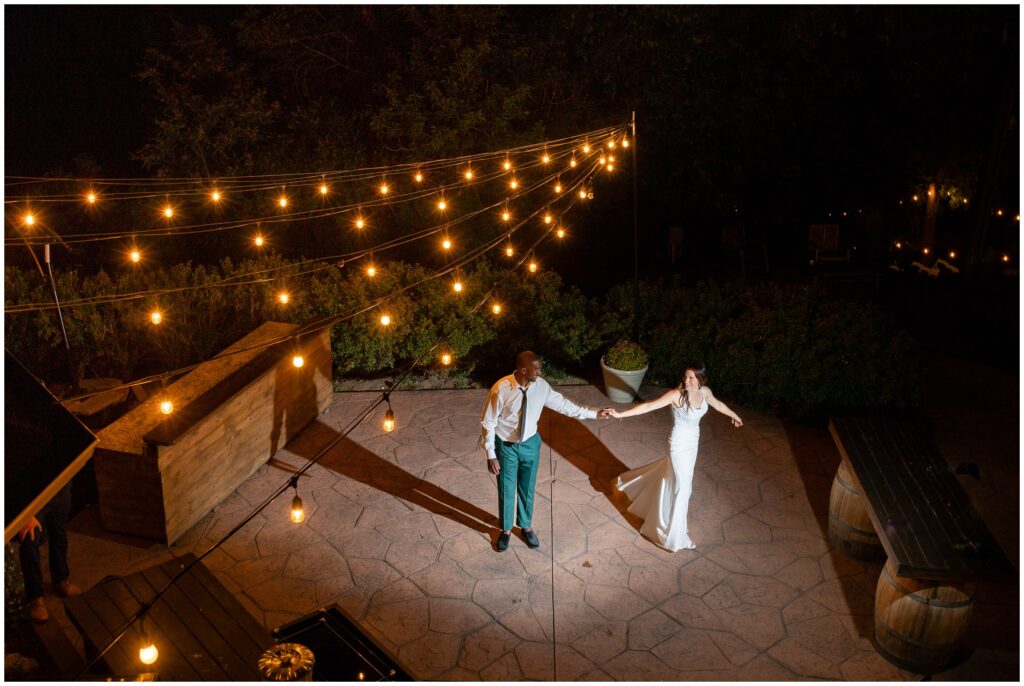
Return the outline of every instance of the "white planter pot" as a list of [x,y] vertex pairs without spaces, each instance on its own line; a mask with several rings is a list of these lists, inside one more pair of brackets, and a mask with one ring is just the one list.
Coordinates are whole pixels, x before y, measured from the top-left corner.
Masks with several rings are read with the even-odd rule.
[[605,365],[603,355],[600,362],[606,390],[606,394],[613,403],[629,403],[635,399],[648,368],[646,365],[642,370],[630,371],[625,371],[614,369]]

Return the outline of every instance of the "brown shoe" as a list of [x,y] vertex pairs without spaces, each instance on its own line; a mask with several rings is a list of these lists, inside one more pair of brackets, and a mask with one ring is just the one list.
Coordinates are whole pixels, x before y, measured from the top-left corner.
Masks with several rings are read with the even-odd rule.
[[82,594],[82,590],[74,584],[68,580],[63,580],[54,586],[54,589],[57,594],[65,598]]
[[50,617],[48,610],[45,604],[44,598],[40,597],[29,600],[29,616],[32,621],[36,623],[44,623],[48,621]]

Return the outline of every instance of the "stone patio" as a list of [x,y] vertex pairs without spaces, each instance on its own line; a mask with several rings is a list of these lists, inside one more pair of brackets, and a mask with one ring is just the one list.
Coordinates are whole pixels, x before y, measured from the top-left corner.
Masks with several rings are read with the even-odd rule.
[[[544,440],[535,507],[535,526],[543,545],[532,551],[517,537],[505,554],[494,552],[496,491],[478,443],[479,417],[487,391],[477,390],[396,392],[391,395],[398,428],[390,434],[380,429],[384,407],[325,456],[299,483],[308,518],[301,526],[289,523],[289,492],[204,561],[252,614],[270,630],[317,608],[337,603],[419,680],[917,680],[921,676],[893,667],[870,644],[874,588],[882,565],[849,560],[830,548],[827,539],[828,494],[839,459],[827,431],[781,422],[739,407],[746,426],[737,430],[715,411],[704,418],[689,526],[698,549],[668,554],[640,536],[622,498],[608,489],[616,474],[664,456],[672,418],[666,410],[630,419],[581,422],[545,412],[540,429]],[[129,573],[186,552],[200,554],[289,477],[286,469],[272,463],[255,474],[171,549],[101,532],[90,508],[72,523],[71,560],[74,577],[87,588],[106,575]],[[1016,581],[980,584],[970,658],[937,678],[1017,680],[1019,671],[1019,604]],[[300,466],[362,411],[375,393],[341,393],[324,414],[274,457],[284,465]],[[561,389],[573,400],[595,407],[610,404],[597,387],[575,386]]]

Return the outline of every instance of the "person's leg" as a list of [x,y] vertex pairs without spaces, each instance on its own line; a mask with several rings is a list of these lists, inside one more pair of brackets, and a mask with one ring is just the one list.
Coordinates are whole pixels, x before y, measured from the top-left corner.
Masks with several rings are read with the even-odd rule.
[[496,453],[501,470],[497,476],[498,504],[500,527],[503,532],[510,532],[513,526],[516,500],[516,483],[519,466],[517,446],[513,444],[509,445],[498,439],[495,443]]
[[27,538],[19,543],[19,555],[25,587],[26,598],[30,601],[44,596],[43,579],[40,561],[40,548],[42,532],[36,530],[35,541]]
[[70,486],[61,490],[47,506],[44,523],[49,541],[48,554],[48,560],[51,578],[51,582],[55,588],[62,582],[66,581],[70,575],[68,563],[68,540],[66,527],[70,515],[71,503]]
[[536,434],[519,445],[519,459],[517,479],[517,492],[518,496],[517,511],[517,523],[522,530],[530,530],[532,525],[532,518],[535,487],[539,463],[541,441],[540,434]]

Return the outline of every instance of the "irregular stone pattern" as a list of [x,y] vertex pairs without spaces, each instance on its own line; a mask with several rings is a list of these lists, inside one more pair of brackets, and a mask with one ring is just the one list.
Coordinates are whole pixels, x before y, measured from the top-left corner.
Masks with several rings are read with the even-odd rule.
[[[873,582],[881,567],[846,559],[832,549],[818,522],[827,522],[828,479],[819,465],[808,467],[808,445],[820,451],[822,466],[839,462],[826,431],[788,425],[739,407],[746,423],[739,431],[713,411],[704,420],[689,527],[698,549],[669,553],[643,539],[622,495],[609,489],[616,474],[665,455],[671,423],[666,411],[622,421],[577,421],[545,411],[539,426],[543,440],[533,523],[543,546],[529,551],[516,531],[509,552],[494,552],[496,492],[478,444],[479,418],[486,390],[391,393],[398,429],[386,435],[377,423],[363,423],[319,461],[299,483],[299,492],[311,506],[304,526],[287,522],[287,503],[271,507],[205,561],[250,612],[269,629],[304,612],[337,603],[417,679],[462,681],[573,680],[911,680],[919,677],[888,664],[870,645]],[[166,546],[113,543],[94,522],[71,534],[71,567],[86,588],[108,574],[123,574],[168,559]],[[262,468],[185,536],[172,551],[202,553],[289,474],[273,465]],[[275,456],[277,462],[299,467],[363,409],[376,393],[337,393],[330,409]],[[562,389],[572,400],[598,408],[610,404],[597,387],[577,386]]]

